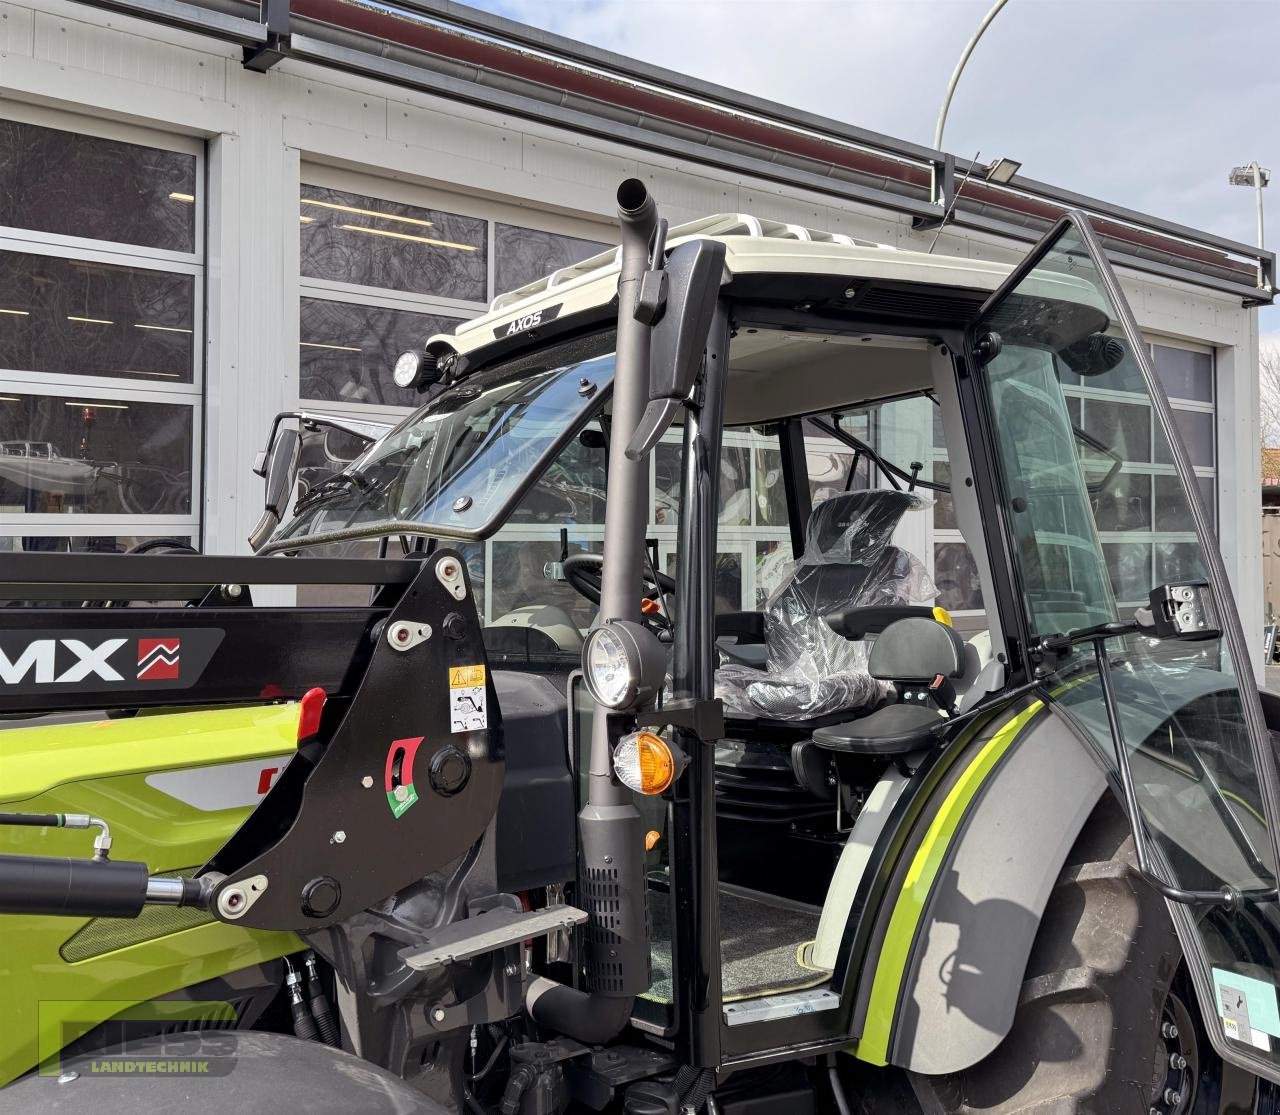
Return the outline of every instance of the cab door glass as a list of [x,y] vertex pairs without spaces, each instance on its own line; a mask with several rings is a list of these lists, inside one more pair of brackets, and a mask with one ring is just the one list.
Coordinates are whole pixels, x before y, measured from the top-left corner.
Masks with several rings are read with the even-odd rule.
[[[1117,306],[1089,238],[1072,222],[1065,222],[1032,268],[1016,274],[985,308],[973,335],[978,377],[991,416],[1011,551],[1033,646],[1040,637],[1131,620],[1155,587],[1170,582],[1213,581],[1224,625],[1235,625],[1234,604],[1210,566],[1188,483],[1195,479],[1165,433],[1168,411],[1125,307]],[[1195,642],[1126,635],[1105,639],[1121,736],[1132,767],[1138,810],[1169,882],[1191,891],[1275,889],[1274,845],[1263,785],[1274,785],[1274,759],[1260,721],[1247,663],[1235,660],[1226,636]],[[1220,1016],[1218,989],[1245,975],[1274,990],[1280,983],[1280,908],[1266,900],[1233,912],[1200,906],[1177,921],[1207,1022],[1230,1059],[1273,1075],[1280,1066],[1280,1023],[1234,1038]],[[1087,643],[1043,666],[1053,671],[1046,686],[1115,769],[1116,752],[1093,649]]]

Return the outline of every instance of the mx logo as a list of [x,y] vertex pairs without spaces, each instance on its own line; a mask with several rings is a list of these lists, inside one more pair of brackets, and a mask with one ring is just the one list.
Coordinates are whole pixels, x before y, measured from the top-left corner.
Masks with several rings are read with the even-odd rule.
[[137,655],[137,679],[142,681],[178,680],[180,676],[180,639],[175,636],[164,638],[144,638],[138,640]]
[[55,635],[45,631],[16,631],[0,627],[0,704],[8,695],[46,693],[55,688],[60,693],[90,693],[121,690],[188,689],[200,681],[226,633],[218,628],[57,630]]

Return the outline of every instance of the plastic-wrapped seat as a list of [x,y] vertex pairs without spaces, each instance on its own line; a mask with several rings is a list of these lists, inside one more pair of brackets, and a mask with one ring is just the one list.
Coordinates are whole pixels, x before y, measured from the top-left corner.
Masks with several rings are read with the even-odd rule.
[[876,707],[888,693],[888,685],[871,677],[866,668],[868,644],[838,635],[822,618],[833,611],[855,607],[932,603],[938,592],[919,558],[890,543],[896,527],[907,511],[928,505],[918,494],[886,489],[876,489],[836,495],[814,508],[808,524],[805,550],[766,603],[763,629],[769,658],[763,669],[729,661],[718,669],[716,690],[730,715],[760,716],[787,721],[809,720]]

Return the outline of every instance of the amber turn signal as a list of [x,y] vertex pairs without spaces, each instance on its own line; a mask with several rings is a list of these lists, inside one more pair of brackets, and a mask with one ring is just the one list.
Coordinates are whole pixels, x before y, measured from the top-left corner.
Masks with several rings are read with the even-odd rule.
[[678,773],[676,758],[670,746],[661,737],[650,731],[640,731],[624,736],[618,743],[613,756],[614,771],[620,782],[633,791],[647,795],[659,795],[669,787]]

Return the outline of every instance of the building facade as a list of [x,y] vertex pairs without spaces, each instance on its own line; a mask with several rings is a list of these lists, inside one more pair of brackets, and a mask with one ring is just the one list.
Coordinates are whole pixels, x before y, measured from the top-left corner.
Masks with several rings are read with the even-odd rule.
[[[364,420],[397,421],[415,401],[389,381],[395,353],[484,310],[494,296],[615,244],[613,191],[624,176],[644,178],[673,222],[733,211],[907,248],[1015,262],[1071,196],[1016,179],[1003,192],[961,163],[953,224],[930,228],[920,173],[957,173],[944,156],[714,89],[473,13],[457,24],[458,6],[407,2],[402,13],[354,0],[295,0],[291,22],[270,27],[254,3],[159,4],[0,1],[0,550],[122,550],[150,538],[180,538],[207,552],[241,552],[261,509],[261,482],[250,469],[276,411],[302,408]],[[1262,639],[1257,408],[1256,262],[1239,246],[1095,203],[1099,224],[1169,394],[1238,595],[1247,634]],[[1192,536],[1163,512],[1173,466],[1157,452],[1151,410],[1142,398],[1072,386],[1079,426],[1125,448],[1126,468],[1098,514],[1119,599],[1139,601],[1150,584],[1176,576]],[[758,607],[790,554],[776,442],[741,429],[726,436],[718,584],[724,607]],[[468,556],[492,619],[519,605],[521,578],[544,575],[565,547],[599,546],[604,503],[595,498],[562,513],[532,510]],[[910,539],[954,611],[977,616],[983,601],[945,496],[910,528]],[[852,431],[900,460],[922,460],[926,478],[946,479],[945,451],[926,414],[895,413],[889,404],[841,416]],[[811,429],[808,450],[815,498],[855,482],[848,447]],[[676,530],[666,513],[675,479],[662,449],[653,456],[652,533],[667,562]],[[564,462],[588,490],[595,463]],[[171,13],[165,20],[120,13],[150,8]]]

